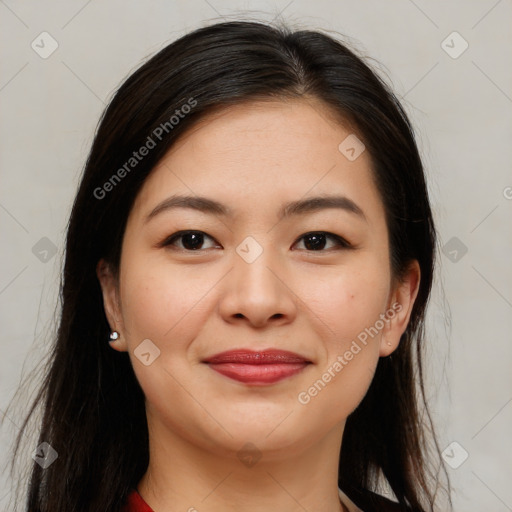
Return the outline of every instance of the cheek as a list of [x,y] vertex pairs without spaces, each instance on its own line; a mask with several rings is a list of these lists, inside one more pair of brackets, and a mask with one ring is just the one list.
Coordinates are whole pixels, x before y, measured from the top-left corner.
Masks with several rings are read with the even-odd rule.
[[[369,346],[360,345],[356,353],[348,350],[335,355],[329,365],[324,368],[322,372],[299,397],[299,403],[308,408],[312,418],[318,418],[327,424],[335,424],[347,418],[357,407],[364,397],[372,381],[378,361],[378,353]],[[352,353],[351,359],[347,359],[347,352]]]
[[333,422],[349,415],[357,406],[363,398],[373,378],[378,361],[382,326],[379,314],[384,313],[389,289],[389,275],[382,271],[383,267],[362,258],[359,267],[355,265],[343,269],[339,268],[324,279],[309,282],[310,286],[303,291],[307,305],[317,318],[321,319],[319,336],[324,340],[323,356],[319,362],[318,373],[299,398],[299,403],[316,410],[318,415]]
[[334,270],[320,279],[308,280],[307,285],[303,289],[301,297],[310,310],[321,320],[325,330],[325,339],[330,341],[330,348],[343,349],[347,343],[356,338],[361,333],[375,324],[380,314],[384,312],[388,297],[389,289],[389,275],[382,271],[382,267],[366,265],[360,267],[352,266]]
[[199,322],[193,320],[201,310],[200,304],[209,287],[213,287],[214,281],[210,283],[207,277],[201,280],[195,280],[182,271],[178,272],[170,265],[161,265],[154,261],[151,265],[138,262],[133,258],[124,270],[121,276],[123,287],[121,291],[121,296],[123,319],[131,349],[143,339],[149,338],[154,341],[162,351],[175,350],[187,340],[193,338],[194,334],[191,330],[200,326]]

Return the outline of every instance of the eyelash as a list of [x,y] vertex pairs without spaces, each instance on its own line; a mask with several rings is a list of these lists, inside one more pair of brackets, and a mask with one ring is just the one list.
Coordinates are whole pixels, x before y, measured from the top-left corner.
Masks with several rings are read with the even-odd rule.
[[[336,241],[340,250],[345,250],[355,248],[351,244],[341,237],[332,233],[323,231],[311,231],[304,234],[295,241],[293,245],[308,236],[321,234]],[[183,231],[179,231],[166,238],[159,246],[164,247],[172,246],[175,241],[187,234],[200,234],[204,235],[214,241],[214,238],[201,231],[197,230],[185,230]],[[176,247],[177,250],[190,253],[199,252],[207,249],[190,250]],[[330,252],[332,248],[327,250],[321,249],[316,251],[304,249],[307,252],[313,253]]]

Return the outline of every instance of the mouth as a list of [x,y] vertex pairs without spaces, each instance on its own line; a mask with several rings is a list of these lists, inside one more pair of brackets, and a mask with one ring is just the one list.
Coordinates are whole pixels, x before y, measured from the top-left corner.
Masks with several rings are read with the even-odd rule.
[[251,385],[268,385],[296,375],[304,370],[312,362],[300,355],[292,352],[280,350],[270,350],[256,351],[240,349],[225,352],[218,354],[203,361],[213,370],[231,379]]

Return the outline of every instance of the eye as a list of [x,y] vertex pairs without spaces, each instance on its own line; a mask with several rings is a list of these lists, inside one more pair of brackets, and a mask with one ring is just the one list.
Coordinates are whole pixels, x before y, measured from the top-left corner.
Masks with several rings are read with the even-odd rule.
[[330,239],[335,241],[335,246],[344,249],[348,249],[352,248],[351,244],[350,244],[340,236],[331,233],[321,232],[310,232],[303,235],[298,240],[304,240],[304,245],[307,251],[322,251],[326,246],[326,240]]
[[[214,239],[202,231],[194,230],[189,230],[185,231],[180,231],[175,233],[164,240],[161,245],[162,247],[173,246],[179,249],[189,252],[202,250],[214,247],[216,245],[210,245],[210,247],[204,247],[205,238],[214,241]],[[301,236],[298,241],[304,240],[304,246],[306,251],[327,252],[322,250],[328,246],[327,242],[330,238],[334,242],[334,246],[327,247],[328,250],[334,248],[349,249],[353,247],[340,236],[330,233],[318,231],[320,232],[310,232]]]
[[178,246],[178,248],[186,251],[195,251],[205,249],[205,247],[202,247],[204,243],[204,239],[207,238],[213,240],[211,237],[200,231],[191,230],[187,231],[180,231],[172,235],[165,240],[161,245],[164,246],[170,246],[175,245],[175,242],[181,239],[181,246]]

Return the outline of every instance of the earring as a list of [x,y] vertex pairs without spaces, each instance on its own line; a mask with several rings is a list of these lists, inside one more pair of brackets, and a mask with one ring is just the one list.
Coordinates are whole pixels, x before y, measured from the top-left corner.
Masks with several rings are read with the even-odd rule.
[[109,342],[117,340],[119,337],[119,333],[116,331],[112,331],[110,334],[110,338]]
[[392,346],[392,343],[389,341],[387,341],[387,345],[390,346]]

